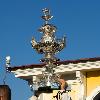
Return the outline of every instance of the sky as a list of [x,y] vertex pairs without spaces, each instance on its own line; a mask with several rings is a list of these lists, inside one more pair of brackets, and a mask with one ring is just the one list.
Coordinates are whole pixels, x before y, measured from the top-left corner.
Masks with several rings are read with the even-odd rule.
[[[55,55],[62,60],[78,59],[83,58],[100,57],[100,0],[0,0],[0,84],[3,84],[3,80],[5,73],[5,57],[7,56],[11,56],[11,66],[17,66],[31,64],[35,64],[40,63],[38,60],[44,56],[36,53],[36,51],[32,49],[30,42],[33,35],[35,37],[37,41],[39,41],[42,34],[37,31],[41,26],[44,22],[41,18],[42,14],[43,14],[41,10],[44,8],[49,8],[51,11],[51,15],[53,15],[54,16],[50,23],[55,25],[57,28],[56,36],[61,39],[66,33],[67,39],[67,43],[66,48],[64,48],[59,54]],[[7,73],[6,78],[6,84],[8,84],[12,92],[12,100],[28,100],[28,99],[33,93],[31,92],[27,82],[24,80],[16,78],[15,77],[12,73]]]

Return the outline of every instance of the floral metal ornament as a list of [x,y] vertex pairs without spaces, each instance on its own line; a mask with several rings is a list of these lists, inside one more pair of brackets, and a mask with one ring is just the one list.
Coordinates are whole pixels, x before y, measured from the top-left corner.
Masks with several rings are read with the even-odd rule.
[[34,39],[36,38],[32,38],[31,42],[33,49],[34,49],[40,54],[44,54],[44,58],[40,60],[40,61],[45,63],[46,65],[44,67],[45,70],[43,72],[43,76],[42,74],[40,78],[39,76],[38,87],[42,87],[40,86],[44,87],[48,86],[52,87],[54,85],[55,81],[58,85],[59,87],[58,77],[55,73],[54,67],[55,69],[57,65],[54,63],[60,60],[59,59],[55,57],[55,54],[59,52],[65,47],[66,41],[66,37],[61,38],[63,39],[58,39],[55,37],[55,33],[57,29],[56,26],[55,26],[52,24],[48,24],[48,22],[53,16],[50,15],[50,10],[46,8],[42,10],[44,14],[42,17],[43,20],[44,18],[45,22],[39,29],[39,32],[43,33],[42,37],[41,38],[40,42],[38,42]]

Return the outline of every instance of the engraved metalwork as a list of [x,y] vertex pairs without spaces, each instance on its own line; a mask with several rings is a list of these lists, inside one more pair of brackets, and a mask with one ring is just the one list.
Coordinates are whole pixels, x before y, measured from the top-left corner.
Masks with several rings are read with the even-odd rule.
[[59,59],[55,57],[55,54],[59,52],[65,47],[66,41],[66,37],[61,38],[63,39],[58,39],[55,37],[55,33],[57,29],[56,26],[55,26],[52,24],[48,24],[48,22],[53,16],[50,15],[50,10],[46,8],[42,10],[44,14],[41,18],[45,20],[45,24],[44,24],[39,28],[39,32],[43,33],[43,35],[40,41],[41,42],[37,42],[33,36],[31,42],[33,49],[34,49],[40,54],[44,54],[44,58],[40,60],[40,61],[45,63],[46,65],[45,64],[45,69],[42,76],[40,77],[40,81],[38,82],[40,86],[42,83],[42,86],[51,86],[52,83],[57,82],[58,82],[57,77],[59,76],[55,75],[54,70],[54,69],[56,66],[55,62],[59,61]]

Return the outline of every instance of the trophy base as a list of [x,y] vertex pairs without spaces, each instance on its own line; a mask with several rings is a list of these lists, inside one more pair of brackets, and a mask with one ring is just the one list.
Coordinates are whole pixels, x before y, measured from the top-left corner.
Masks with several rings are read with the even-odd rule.
[[51,86],[47,86],[45,87],[40,87],[39,86],[38,91],[40,91],[44,93],[52,93],[53,90],[60,90],[60,87],[56,88],[52,88]]

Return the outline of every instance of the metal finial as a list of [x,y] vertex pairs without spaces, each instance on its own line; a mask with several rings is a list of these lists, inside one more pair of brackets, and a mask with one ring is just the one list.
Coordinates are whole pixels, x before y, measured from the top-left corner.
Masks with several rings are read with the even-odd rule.
[[45,16],[50,15],[50,10],[46,8],[42,9],[42,10]]
[[49,20],[54,17],[50,15],[50,10],[46,8],[45,8],[43,9],[42,10],[44,14],[44,16],[42,16],[42,20],[43,18],[46,22],[47,25],[48,21]]

